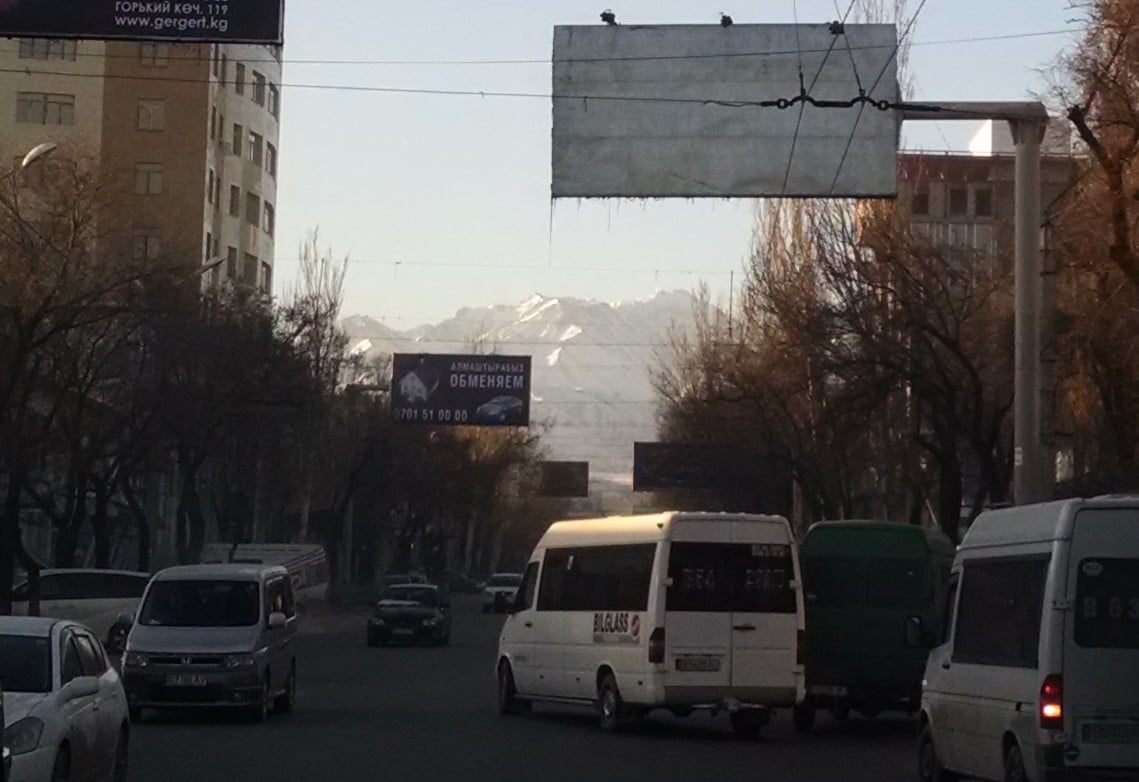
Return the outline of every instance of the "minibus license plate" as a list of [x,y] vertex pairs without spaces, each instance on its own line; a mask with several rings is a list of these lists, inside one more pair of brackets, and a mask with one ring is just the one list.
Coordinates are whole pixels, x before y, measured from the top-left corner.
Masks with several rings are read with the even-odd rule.
[[718,672],[721,668],[721,660],[717,657],[705,656],[707,657],[680,657],[676,659],[676,670],[687,672]]
[[812,695],[827,697],[845,697],[848,693],[846,686],[838,685],[813,685],[808,687],[808,693]]
[[397,628],[393,630],[393,634],[397,636],[409,636],[413,635],[413,630],[409,628]]
[[207,686],[207,676],[200,674],[172,674],[167,676],[165,682],[166,686],[175,687],[203,687]]
[[1139,743],[1139,721],[1131,721],[1129,722],[1096,722],[1084,723],[1082,727],[1082,736],[1084,741],[1090,743],[1113,744],[1120,744]]

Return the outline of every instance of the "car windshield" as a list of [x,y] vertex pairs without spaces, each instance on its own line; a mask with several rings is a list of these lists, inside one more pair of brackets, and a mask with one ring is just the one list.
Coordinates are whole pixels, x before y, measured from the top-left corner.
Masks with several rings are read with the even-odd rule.
[[521,581],[521,576],[517,574],[499,574],[491,577],[486,585],[492,587],[517,587]]
[[427,587],[404,586],[387,589],[383,594],[382,601],[401,601],[417,603],[429,607],[435,607],[439,605],[439,598],[437,590]]
[[0,686],[5,692],[42,693],[50,691],[52,684],[50,642],[48,638],[10,635],[0,635]]
[[152,586],[140,613],[139,624],[150,626],[203,627],[231,627],[256,625],[259,620],[259,583],[254,581],[224,580],[189,580],[185,581],[157,581]]

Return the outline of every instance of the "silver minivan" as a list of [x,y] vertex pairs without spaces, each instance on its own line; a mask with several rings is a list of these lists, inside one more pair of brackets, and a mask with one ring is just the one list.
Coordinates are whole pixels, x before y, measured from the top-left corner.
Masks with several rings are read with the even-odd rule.
[[183,707],[224,707],[245,710],[254,720],[263,721],[273,709],[287,713],[294,708],[297,674],[294,641],[298,622],[290,577],[285,567],[250,564],[211,564],[173,567],[158,572],[148,586],[127,641],[122,670],[132,721],[140,718],[143,709],[167,709]]
[[1139,498],[1105,497],[1022,506],[983,513],[971,526],[957,551],[949,582],[948,606],[941,644],[930,652],[925,671],[921,706],[920,777],[931,782],[968,777],[990,780],[1057,782],[1064,780],[1118,780],[1139,778]]

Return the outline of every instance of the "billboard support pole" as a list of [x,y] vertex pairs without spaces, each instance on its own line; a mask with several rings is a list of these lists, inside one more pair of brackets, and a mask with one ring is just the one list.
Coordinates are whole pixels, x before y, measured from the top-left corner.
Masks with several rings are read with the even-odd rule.
[[1055,470],[1051,438],[1046,436],[1044,419],[1051,420],[1051,411],[1044,411],[1041,401],[1047,384],[1042,367],[1043,334],[1050,330],[1053,302],[1044,300],[1043,265],[1041,254],[1041,146],[1049,115],[1041,102],[988,102],[944,103],[924,103],[924,108],[902,111],[902,120],[994,120],[1010,122],[1016,150],[1015,175],[1015,351],[1014,374],[1014,454],[1013,499],[1019,505],[1051,499]]

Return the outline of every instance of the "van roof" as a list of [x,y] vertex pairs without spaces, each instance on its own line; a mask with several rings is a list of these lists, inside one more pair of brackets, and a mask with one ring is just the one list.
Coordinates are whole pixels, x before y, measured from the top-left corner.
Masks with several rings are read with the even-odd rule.
[[951,540],[940,530],[903,523],[877,520],[819,521],[811,525],[801,545],[800,554],[805,557],[815,553],[829,552],[836,549],[849,549],[853,539],[866,540],[867,550],[853,553],[895,554],[917,553],[913,550],[920,546],[931,553],[953,556],[955,547]]
[[221,563],[175,566],[161,570],[154,576],[154,580],[166,581],[189,580],[217,580],[224,579],[247,580],[256,580],[274,575],[288,575],[288,571],[283,566],[275,565]]
[[546,547],[562,545],[580,545],[584,537],[597,544],[647,543],[668,539],[671,526],[678,520],[717,521],[747,520],[788,525],[787,520],[783,516],[751,514],[668,511],[663,513],[605,517],[554,522],[548,529],[539,544]]
[[962,539],[960,550],[974,548],[1069,539],[1072,535],[1075,515],[1079,510],[1101,508],[1127,508],[1139,510],[1139,496],[1103,496],[1089,499],[1071,499],[991,510],[982,513],[972,523]]

